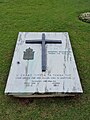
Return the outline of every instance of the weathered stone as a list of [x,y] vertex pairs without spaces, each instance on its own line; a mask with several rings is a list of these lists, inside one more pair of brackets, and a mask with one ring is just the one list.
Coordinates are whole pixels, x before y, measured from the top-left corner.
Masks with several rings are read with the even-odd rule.
[[[5,91],[5,94],[10,95],[12,95],[18,97],[39,97],[58,96],[63,96],[75,94],[83,93],[82,87],[80,81],[76,65],[74,58],[73,53],[70,42],[69,36],[67,32],[20,32],[18,36],[18,38],[14,54],[8,79]],[[46,60],[46,70],[44,71],[42,71],[42,63],[43,65],[42,59],[45,58]],[[42,48],[42,40],[43,40],[49,43],[45,44],[44,45],[44,50]],[[26,40],[30,40],[28,41],[27,42],[31,42],[31,41],[35,44],[27,44],[26,41]],[[43,50],[45,53],[45,56],[42,58],[43,51],[42,53]],[[37,40],[39,40],[40,44],[36,44]],[[42,39],[42,35],[45,35],[44,39]],[[62,42],[59,41],[61,40]],[[53,44],[50,43],[52,42]]]

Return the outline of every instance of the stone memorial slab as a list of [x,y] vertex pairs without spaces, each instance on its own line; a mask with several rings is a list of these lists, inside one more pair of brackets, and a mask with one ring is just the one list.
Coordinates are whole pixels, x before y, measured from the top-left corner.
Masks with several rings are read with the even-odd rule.
[[59,96],[63,96],[74,95],[78,94],[83,93],[82,87],[80,81],[80,79],[78,73],[71,46],[69,36],[67,32],[19,32],[19,33],[14,54],[10,70],[6,86],[5,90],[5,94],[8,95],[12,95],[18,97],[42,97]]

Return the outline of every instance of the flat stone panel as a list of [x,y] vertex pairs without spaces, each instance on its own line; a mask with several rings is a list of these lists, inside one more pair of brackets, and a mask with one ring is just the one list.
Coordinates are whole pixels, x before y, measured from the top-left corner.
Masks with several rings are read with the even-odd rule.
[[[66,32],[20,32],[19,33],[14,54],[10,70],[6,86],[5,93],[5,94],[12,95],[19,97],[37,97],[41,95],[42,96],[61,96],[61,95],[65,96],[66,94],[69,95],[83,93],[82,87],[80,81],[80,80],[77,69],[73,54],[70,42],[68,33]],[[63,42],[60,44],[52,44],[48,43],[45,45],[46,53],[46,71],[42,71],[42,44],[26,44],[25,40],[41,40],[42,36],[43,33],[45,34],[47,40],[60,40]]]

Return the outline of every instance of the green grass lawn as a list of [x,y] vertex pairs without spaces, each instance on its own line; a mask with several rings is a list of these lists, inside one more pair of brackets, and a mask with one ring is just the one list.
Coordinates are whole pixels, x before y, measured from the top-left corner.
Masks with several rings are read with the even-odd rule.
[[[78,16],[81,12],[85,12],[90,11],[90,0],[0,0],[0,120],[90,120],[90,24],[78,20]],[[17,36],[19,31],[49,31],[53,32],[64,31],[68,31],[70,36],[71,42],[73,49],[77,65],[81,80],[84,91],[84,94],[80,96],[72,98],[73,97],[63,98],[46,98],[33,99],[33,102],[29,99],[20,99],[7,96],[4,95],[4,91],[9,71],[12,58],[16,42]]]

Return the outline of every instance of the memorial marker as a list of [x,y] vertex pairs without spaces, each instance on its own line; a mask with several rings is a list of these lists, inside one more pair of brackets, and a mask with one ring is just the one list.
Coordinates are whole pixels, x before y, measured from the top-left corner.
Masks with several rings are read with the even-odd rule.
[[8,95],[12,95],[18,97],[38,97],[67,96],[83,93],[82,87],[80,81],[77,69],[72,50],[68,34],[67,32],[20,32],[18,36],[18,40],[17,41],[15,50],[12,62],[11,67],[6,86],[5,90],[5,94]]
[[46,51],[45,44],[61,44],[63,42],[60,40],[46,40],[45,38],[45,34],[43,32],[42,36],[42,40],[26,40],[26,43],[29,44],[42,44],[42,71],[46,71]]

